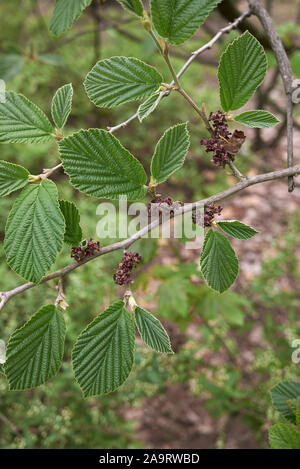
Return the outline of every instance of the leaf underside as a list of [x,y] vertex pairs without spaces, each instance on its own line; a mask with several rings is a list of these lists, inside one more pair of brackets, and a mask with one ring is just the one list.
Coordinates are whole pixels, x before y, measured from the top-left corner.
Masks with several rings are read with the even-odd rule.
[[236,220],[231,220],[233,221],[221,221],[217,222],[218,226],[227,234],[235,238],[240,239],[249,239],[258,234],[258,232],[250,226],[246,225],[241,222]]
[[63,33],[69,29],[72,25],[75,20],[79,18],[84,9],[91,4],[92,0],[56,0],[53,14],[50,23],[49,28],[51,32],[55,35],[59,35]]
[[22,188],[28,183],[28,179],[29,173],[26,169],[21,166],[17,165],[4,161],[0,161],[0,195],[1,197],[9,195],[12,192]]
[[155,110],[158,105],[164,94],[163,92],[159,93],[156,93],[151,96],[144,102],[139,106],[138,111],[138,118],[141,123],[146,117],[147,117]]
[[64,217],[66,227],[64,237],[64,242],[73,246],[77,246],[81,242],[82,238],[82,230],[80,224],[80,217],[78,209],[74,203],[69,201],[60,200],[60,209]]
[[52,117],[55,124],[58,129],[62,129],[64,126],[71,111],[73,92],[72,84],[66,84],[57,90],[53,98],[51,109]]
[[244,125],[251,128],[269,128],[274,126],[278,124],[279,120],[272,114],[267,111],[261,110],[255,110],[253,111],[249,111],[242,113],[239,115],[234,117],[234,121]]
[[139,307],[135,307],[135,321],[139,332],[144,342],[151,348],[156,351],[160,353],[173,353],[170,342],[169,336],[160,322],[160,321],[147,311]]

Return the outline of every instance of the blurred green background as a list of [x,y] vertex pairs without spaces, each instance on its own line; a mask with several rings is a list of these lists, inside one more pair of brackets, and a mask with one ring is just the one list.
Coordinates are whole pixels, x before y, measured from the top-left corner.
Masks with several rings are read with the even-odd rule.
[[[70,306],[66,312],[67,338],[63,366],[55,378],[38,389],[24,392],[9,392],[5,377],[0,374],[0,448],[225,448],[266,447],[266,428],[276,418],[270,402],[269,389],[281,379],[300,377],[300,367],[291,362],[291,340],[300,337],[299,253],[300,240],[299,188],[292,197],[287,195],[286,183],[279,183],[280,205],[276,209],[276,200],[268,202],[268,189],[255,197],[255,189],[237,201],[224,203],[226,215],[246,221],[254,214],[255,226],[262,232],[255,240],[247,242],[247,253],[242,244],[236,243],[241,260],[241,273],[233,290],[218,296],[204,285],[199,272],[199,252],[187,251],[179,240],[143,240],[134,244],[132,249],[141,252],[143,262],[133,286],[136,299],[164,321],[176,353],[173,357],[161,357],[137,343],[135,368],[124,387],[110,395],[84,400],[74,379],[70,359],[72,346],[80,330],[123,292],[113,284],[112,275],[121,255],[118,251],[75,270],[66,280],[65,289]],[[0,71],[6,80],[8,89],[20,92],[41,107],[49,116],[52,97],[59,86],[72,82],[74,89],[73,110],[66,129],[67,136],[82,128],[102,128],[122,122],[136,111],[137,103],[131,103],[113,110],[98,109],[87,98],[82,84],[85,76],[97,60],[116,55],[135,56],[157,67],[167,83],[171,78],[151,39],[147,38],[137,20],[122,10],[116,1],[94,2],[66,34],[56,39],[49,33],[48,26],[54,2],[41,0],[3,0],[0,7]],[[141,124],[136,120],[115,135],[148,168],[155,143],[167,128],[179,122],[190,121],[191,149],[184,167],[160,188],[163,194],[188,203],[223,190],[234,182],[230,175],[214,167],[199,142],[206,131],[178,94],[161,101],[158,109]],[[238,32],[232,32],[183,75],[182,84],[200,105],[204,101],[209,112],[219,109],[216,68],[220,54]],[[57,282],[53,281],[13,298],[0,313],[0,338],[7,341],[11,333],[20,326],[42,305],[54,302]],[[282,135],[267,133],[266,145],[261,143],[262,134],[250,131],[238,165],[241,170],[256,172],[284,166],[284,157],[279,150]],[[1,159],[24,165],[33,175],[58,164],[57,144],[51,143],[36,145],[1,145]],[[52,177],[58,185],[60,198],[77,201],[85,237],[96,237],[96,209],[99,202],[74,190],[62,171]],[[174,68],[178,70],[189,53],[208,41],[215,32],[228,22],[216,11],[192,40],[173,51]],[[297,1],[283,2],[274,0],[272,7],[282,37],[288,45],[299,41],[299,28],[294,22],[297,17]],[[7,267],[1,242],[0,291],[10,290],[23,281]],[[0,199],[0,235],[3,242],[6,219],[15,197]],[[269,95],[276,101],[278,117],[284,106],[279,80]],[[71,261],[69,249],[65,246],[53,269],[62,267]],[[294,71],[300,77],[300,58],[296,45],[292,55]],[[274,71],[273,56],[269,51],[270,77]],[[236,2],[242,11],[246,2]],[[255,261],[245,262],[255,252]]]

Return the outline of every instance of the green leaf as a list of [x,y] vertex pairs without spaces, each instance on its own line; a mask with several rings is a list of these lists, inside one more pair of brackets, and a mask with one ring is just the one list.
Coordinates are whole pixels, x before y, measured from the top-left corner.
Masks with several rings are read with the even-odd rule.
[[64,217],[66,227],[64,237],[64,242],[73,246],[77,246],[81,242],[82,238],[82,230],[80,224],[80,215],[78,209],[74,203],[63,200],[59,201],[61,211]]
[[232,43],[228,47],[221,57],[218,73],[220,88],[220,95],[222,107],[225,112],[238,109],[245,105],[265,78],[267,67],[267,62],[266,55],[262,46],[255,37],[247,31]]
[[135,58],[123,57],[113,57],[109,59],[99,61],[88,74],[85,80],[84,85],[87,93],[91,101],[96,105],[102,107],[113,107],[134,100],[139,100],[149,96],[159,89],[162,81],[161,75],[151,66]]
[[182,166],[188,150],[190,142],[189,136],[187,128],[187,124],[179,124],[173,127],[172,127],[166,131],[156,146],[155,152],[151,164],[151,173],[154,180],[157,184],[161,183],[168,179],[171,174],[172,174]]
[[242,239],[249,239],[258,234],[258,231],[257,231],[251,227],[239,221],[235,220],[227,221],[218,221],[217,223],[220,228],[227,234],[233,237],[233,238]]
[[76,379],[80,385],[85,397],[104,394],[115,390],[124,383],[131,371],[134,359],[134,347],[135,337],[134,324],[129,312],[125,309],[123,301],[119,301],[112,304],[91,323],[80,335],[73,349],[72,358]]
[[204,277],[211,288],[221,293],[228,289],[234,282],[238,274],[239,266],[238,260],[230,243],[226,237],[220,233],[210,228],[207,233],[204,242],[202,250],[200,263],[202,272]]
[[12,92],[5,92],[5,102],[0,104],[0,143],[35,143],[47,141],[51,138],[51,134],[53,130],[50,122],[42,110],[30,101],[23,95]]
[[234,117],[234,121],[249,127],[252,128],[268,128],[272,127],[276,125],[280,122],[274,115],[266,111],[262,110],[255,110],[253,111],[249,111],[242,113],[239,115]]
[[133,155],[124,148],[116,138],[107,131],[98,129],[90,129],[86,131],[81,131],[59,142],[59,148],[64,168],[69,175],[75,188],[91,196],[117,199],[125,194],[129,200],[141,199],[146,193],[145,185],[147,177],[143,167]]
[[42,184],[31,184],[24,189],[17,199],[9,215],[6,226],[4,248],[9,266],[17,273],[28,281],[38,283],[49,269],[55,260],[57,254],[62,247],[63,237],[65,229],[64,218],[59,208],[57,188],[55,184],[49,180],[43,180]]
[[7,82],[11,80],[23,70],[24,64],[24,56],[20,54],[1,54],[0,57],[0,79],[5,80],[3,81]]
[[202,23],[203,24],[209,14],[218,4],[222,0],[151,0],[151,14],[154,25],[158,34],[164,38],[167,38],[171,44],[180,44],[184,42],[192,36]]
[[62,361],[65,336],[65,322],[61,313],[56,309],[54,305],[48,305],[43,307],[21,328],[15,331],[10,338],[7,348],[7,360],[4,367],[5,373],[10,385],[10,390],[22,390],[36,387],[44,383],[54,376],[58,371]]
[[122,5],[124,9],[140,17],[143,17],[143,11],[144,9],[141,0],[118,0],[121,5]]
[[135,321],[139,332],[144,342],[151,348],[156,351],[160,353],[173,353],[171,346],[169,337],[166,331],[158,319],[156,318],[150,313],[139,307],[135,307]]
[[0,195],[1,197],[9,195],[12,192],[22,188],[28,183],[29,172],[21,166],[4,161],[0,161]]
[[50,23],[49,28],[51,32],[55,35],[59,35],[63,33],[69,29],[72,25],[75,20],[78,19],[84,9],[91,4],[92,0],[56,0],[54,11]]
[[64,126],[71,111],[72,103],[73,92],[72,83],[65,85],[58,89],[54,96],[52,103],[51,111],[53,120],[55,124],[58,129],[62,129]]
[[269,427],[269,442],[272,449],[300,449],[300,432],[295,430],[291,425],[287,424],[277,424]]
[[295,424],[296,422],[295,416],[287,401],[296,398],[300,396],[300,383],[296,382],[288,381],[283,381],[274,387],[270,391],[273,404],[277,411],[290,422]]
[[151,96],[144,102],[139,106],[138,111],[138,118],[140,122],[141,122],[153,112],[156,108],[162,98],[164,94],[163,92],[159,93],[156,93]]

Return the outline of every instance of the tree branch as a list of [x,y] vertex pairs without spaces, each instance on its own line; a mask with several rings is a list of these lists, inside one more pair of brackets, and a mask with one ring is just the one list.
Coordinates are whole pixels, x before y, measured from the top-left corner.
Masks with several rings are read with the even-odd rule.
[[[293,151],[293,104],[292,100],[293,84],[294,79],[293,74],[288,57],[282,42],[273,24],[271,17],[259,0],[248,0],[248,3],[253,12],[259,19],[270,41],[273,50],[275,54],[278,65],[283,82],[287,99],[287,159],[288,167],[292,167],[294,158]],[[294,179],[291,175],[288,180],[288,189],[290,193],[294,190]]]
[[[197,202],[187,204],[179,208],[174,210],[174,217],[176,217],[192,211],[192,210],[201,208],[210,203],[214,203],[234,195],[250,186],[268,181],[280,179],[292,176],[296,176],[300,174],[300,164],[291,168],[258,175],[250,178],[245,179],[228,189],[215,195],[201,200]],[[126,249],[149,232],[161,224],[161,220],[156,220],[151,223],[140,230],[130,237],[126,239],[104,247],[94,255],[80,262],[76,262],[68,265],[61,269],[47,275],[41,280],[40,284],[42,284],[59,277],[61,282],[64,277],[81,266],[101,256],[120,249]],[[15,296],[27,290],[37,286],[35,283],[29,282],[6,292],[0,292],[1,303],[0,304],[0,311],[8,301]]]

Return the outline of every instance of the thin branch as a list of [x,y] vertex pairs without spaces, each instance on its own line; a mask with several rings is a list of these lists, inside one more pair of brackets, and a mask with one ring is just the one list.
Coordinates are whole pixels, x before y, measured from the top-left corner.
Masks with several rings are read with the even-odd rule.
[[228,159],[227,163],[230,167],[234,176],[241,181],[247,179],[247,176],[243,175],[235,165],[231,159]]
[[[291,168],[258,175],[250,178],[244,179],[232,187],[215,195],[201,200],[197,202],[186,204],[184,206],[174,210],[174,217],[180,216],[193,210],[201,208],[210,203],[214,203],[234,195],[250,186],[268,181],[280,179],[292,176],[296,176],[300,174],[300,164]],[[101,256],[120,249],[126,249],[132,245],[133,243],[141,238],[161,224],[161,220],[156,220],[151,223],[140,230],[130,237],[126,239],[104,247],[94,255],[80,262],[76,262],[68,265],[61,269],[47,275],[41,280],[40,284],[42,284],[59,277],[61,279],[81,266]],[[27,290],[37,286],[37,285],[31,282],[29,282],[6,292],[0,292],[0,296],[2,300],[0,304],[0,311],[8,301],[15,296]]]
[[[253,12],[259,19],[270,41],[273,50],[275,54],[287,97],[287,159],[288,167],[292,167],[294,158],[293,151],[293,105],[292,101],[293,83],[294,77],[288,57],[282,42],[273,24],[271,17],[259,0],[248,0],[248,3]],[[294,190],[294,179],[291,175],[288,180],[288,189],[290,193]]]
[[[179,79],[186,71],[192,63],[194,61],[204,52],[209,49],[213,47],[213,46],[222,35],[228,33],[234,29],[247,17],[251,15],[251,9],[236,19],[234,22],[223,28],[206,44],[200,48],[194,51],[182,67],[177,74],[177,79]],[[115,126],[107,128],[112,133],[122,128],[124,128],[128,125],[134,120],[138,117],[138,112],[137,112],[125,121]],[[175,86],[175,81],[174,79],[169,86]],[[167,96],[171,93],[168,90],[163,96]]]

